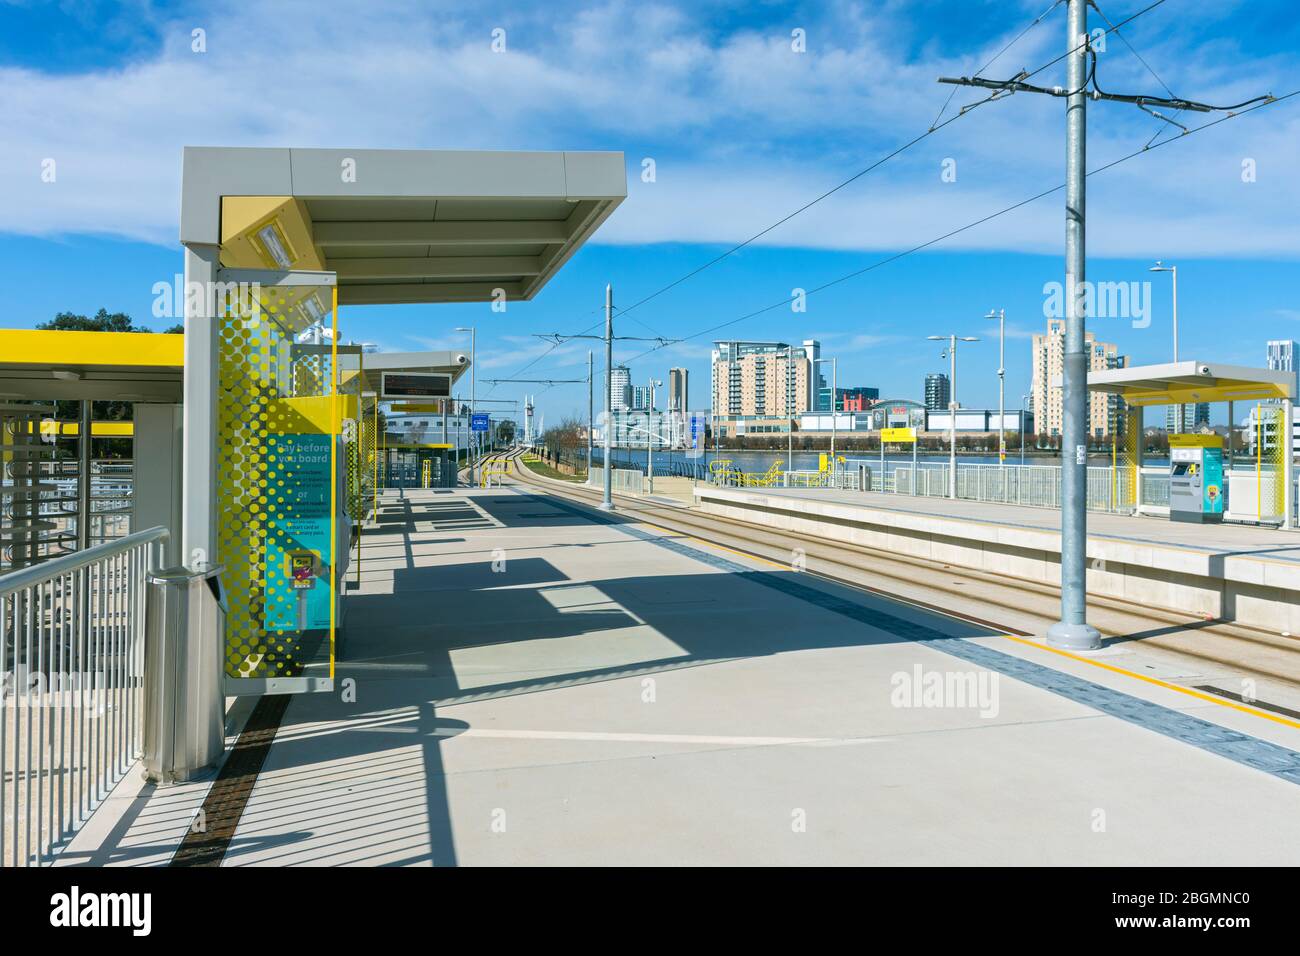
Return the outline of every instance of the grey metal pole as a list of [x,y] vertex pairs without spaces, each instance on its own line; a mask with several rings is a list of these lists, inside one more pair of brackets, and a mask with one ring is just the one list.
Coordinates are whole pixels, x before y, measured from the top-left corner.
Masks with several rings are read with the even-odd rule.
[[606,370],[604,392],[604,418],[603,498],[599,509],[608,511],[614,509],[612,498],[612,472],[611,468],[612,448],[612,419],[611,396],[612,370],[612,346],[613,336],[612,315],[613,301],[612,284],[607,284],[605,302],[605,324]]
[[[1068,55],[1067,85],[1072,94],[1067,98],[1066,251],[1066,294],[1063,393],[1061,583],[1061,620],[1048,629],[1047,640],[1053,646],[1075,649],[1094,649],[1101,646],[1100,633],[1086,622],[1086,554],[1087,522],[1086,505],[1088,398],[1083,295],[1086,272],[1086,95],[1084,91],[1088,60],[1086,46]],[[1073,50],[1087,39],[1087,0],[1068,0],[1067,27],[1067,50]]]
[[836,406],[837,392],[837,358],[833,357],[831,361],[832,365],[832,386],[831,405],[832,429],[830,450],[831,454],[831,468],[833,475],[836,471],[836,447],[837,429]]
[[477,483],[477,453],[479,445],[476,439],[478,434],[472,430],[473,417],[476,410],[476,332],[475,327],[470,327],[471,339],[471,393],[470,410],[471,430],[469,438],[475,445],[469,452],[470,462],[470,484],[473,488]]
[[1020,442],[1020,463],[1022,467],[1025,463],[1025,441],[1026,437],[1025,426],[1025,419],[1027,399],[1028,395],[1021,395],[1022,405],[1019,414]]
[[785,391],[785,409],[788,421],[788,432],[787,473],[792,470],[793,432],[793,412],[791,408],[793,393],[792,375],[793,371],[792,346],[787,344],[786,386]]
[[[90,546],[91,496],[92,479],[91,475],[92,459],[91,449],[93,440],[92,401],[82,399],[79,410],[77,512],[76,532],[77,536],[77,550],[84,551]],[[140,464],[137,460],[136,467]]]
[[589,482],[593,458],[593,435],[594,415],[593,382],[593,352],[589,349],[588,358],[588,374],[587,378],[589,406],[587,440],[587,474]]
[[911,492],[914,497],[917,494],[918,474],[918,453],[919,437],[914,432],[912,443],[912,461],[911,484]]
[[950,433],[950,452],[949,495],[950,499],[956,500],[957,481],[956,477],[955,420],[957,406],[956,375],[957,368],[956,361],[956,346],[957,338],[954,333],[950,338],[950,399],[949,403]]
[[1004,397],[1005,377],[1005,308],[999,310],[999,366],[998,370],[999,386],[999,452],[1000,464],[1005,464],[1005,401]]
[[1177,266],[1171,266],[1172,282],[1172,305],[1173,327],[1173,358],[1175,363],[1179,361],[1179,340],[1178,317]]
[[652,376],[649,381],[649,403],[647,411],[647,459],[648,493],[653,495],[653,423],[654,401],[654,380]]

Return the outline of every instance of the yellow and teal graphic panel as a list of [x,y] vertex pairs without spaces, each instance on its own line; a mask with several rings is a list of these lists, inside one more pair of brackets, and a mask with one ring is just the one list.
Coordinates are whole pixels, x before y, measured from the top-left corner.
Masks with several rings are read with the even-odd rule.
[[341,412],[351,404],[336,393],[336,309],[331,285],[248,287],[230,293],[221,304],[218,366],[218,559],[224,566],[228,605],[224,665],[227,678],[255,681],[305,677],[332,678],[338,576],[339,536],[345,531],[339,492]]

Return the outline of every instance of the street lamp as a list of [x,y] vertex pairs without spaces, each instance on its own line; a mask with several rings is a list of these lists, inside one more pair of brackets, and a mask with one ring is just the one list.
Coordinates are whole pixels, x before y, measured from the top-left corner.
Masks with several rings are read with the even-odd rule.
[[958,342],[979,342],[978,337],[950,335],[945,336],[932,335],[927,337],[931,341],[948,341],[949,345],[940,356],[950,358],[950,393],[949,410],[950,454],[949,481],[949,497],[954,500],[957,496],[955,440],[956,436],[955,421],[957,402],[956,352]]
[[1161,260],[1157,260],[1154,266],[1149,269],[1150,272],[1169,272],[1172,276],[1172,314],[1173,336],[1173,360],[1176,364],[1179,360],[1178,333],[1178,308],[1177,285],[1177,266],[1164,266]]
[[649,400],[647,412],[647,471],[649,478],[648,494],[653,495],[653,459],[654,427],[653,418],[655,402],[655,388],[662,386],[662,381],[650,377],[649,382]]
[[999,366],[997,372],[999,383],[999,464],[1005,464],[1005,406],[1004,397],[1005,375],[1005,309],[990,310],[985,319],[997,319],[999,323]]
[[1025,419],[1027,406],[1030,396],[1026,394],[1021,396],[1021,408],[1019,413],[1020,435],[1020,465],[1025,465]]
[[[471,437],[473,437],[473,417],[476,409],[475,405],[476,397],[476,332],[475,327],[458,327],[453,331],[460,332],[468,332],[471,336],[471,394],[470,407],[471,419],[470,423],[471,429]],[[473,487],[477,484],[476,471],[477,473],[475,454],[472,450],[469,456],[470,486]]]
[[[1177,265],[1165,266],[1161,260],[1157,260],[1154,266],[1149,269],[1150,272],[1167,272],[1171,274],[1172,280],[1172,316],[1173,338],[1173,360],[1176,364],[1179,359],[1178,332]],[[1185,422],[1184,405],[1176,405],[1176,425],[1178,431],[1182,431],[1186,427]]]
[[830,362],[832,366],[831,400],[830,407],[832,424],[830,450],[830,459],[832,472],[836,471],[836,455],[837,421],[836,417],[837,385],[837,357],[821,358],[814,360],[813,365],[814,372],[817,364]]

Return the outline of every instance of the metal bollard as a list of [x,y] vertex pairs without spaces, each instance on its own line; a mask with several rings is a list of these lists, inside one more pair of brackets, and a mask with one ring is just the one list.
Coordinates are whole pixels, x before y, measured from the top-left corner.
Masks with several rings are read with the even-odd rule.
[[226,611],[219,578],[222,566],[193,571],[183,567],[166,568],[148,575],[146,605],[143,758],[146,779],[155,783],[174,784],[199,777],[218,763],[224,748],[224,704],[221,651]]

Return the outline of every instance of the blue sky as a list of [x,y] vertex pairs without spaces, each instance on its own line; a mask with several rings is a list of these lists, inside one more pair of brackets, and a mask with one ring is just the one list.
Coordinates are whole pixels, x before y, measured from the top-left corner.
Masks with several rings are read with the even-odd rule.
[[[182,268],[175,230],[181,147],[186,144],[623,150],[628,162],[629,197],[596,237],[535,300],[493,314],[486,305],[344,309],[343,333],[390,349],[453,346],[455,325],[479,326],[480,375],[506,377],[549,349],[534,332],[575,332],[595,322],[607,280],[627,306],[777,220],[930,127],[949,95],[936,76],[972,73],[1049,6],[1051,0],[824,3],[376,3],[333,8],[314,3],[52,3],[0,0],[0,123],[8,142],[0,158],[0,326],[28,327],[61,311],[122,310],[159,329],[173,320],[152,317],[153,287]],[[1092,328],[1142,364],[1170,355],[1169,277],[1146,272],[1156,257],[1179,264],[1181,355],[1261,365],[1267,338],[1300,337],[1300,97],[1152,151],[1089,181],[1089,279],[1151,284],[1151,324],[1137,329],[1129,318],[1097,318]],[[620,320],[621,333],[688,339],[633,362],[634,381],[666,376],[670,364],[692,369],[693,405],[707,401],[709,339],[697,333],[920,244],[1062,182],[1063,110],[1060,100],[1020,95],[978,108],[742,251]],[[967,405],[996,404],[997,324],[981,318],[992,307],[1008,310],[1008,404],[1029,389],[1029,335],[1044,328],[1044,284],[1062,278],[1063,211],[1060,193],[809,298],[806,314],[779,308],[727,329],[727,337],[816,338],[839,360],[841,385],[875,385],[890,397],[919,397],[924,373],[945,367],[927,334],[982,334],[962,356],[960,399]],[[1300,87],[1300,27],[1290,0],[1205,3],[1169,0],[1122,31],[1159,76],[1159,81],[1112,35],[1097,68],[1107,90],[1160,93],[1162,82],[1185,97],[1223,103]],[[1164,124],[1130,106],[1100,103],[1090,108],[1090,167],[1139,149]],[[994,78],[1045,64],[1065,49],[1063,4],[985,72]],[[543,356],[526,374],[576,378],[585,371],[587,343],[572,343]],[[548,422],[586,407],[583,387],[557,387],[538,394]],[[1100,8],[1115,23],[1148,4],[1105,0]],[[41,163],[57,160],[57,181],[41,182]],[[506,53],[489,49],[495,28],[506,30]],[[979,94],[959,90],[944,117]],[[655,160],[655,182],[640,179],[644,158]],[[191,50],[194,29],[206,32],[206,52]],[[793,30],[805,31],[806,52],[791,49]],[[1064,80],[1055,67],[1035,78],[1048,85]],[[516,397],[524,388],[498,386],[492,397]],[[627,342],[623,359],[645,349]]]

